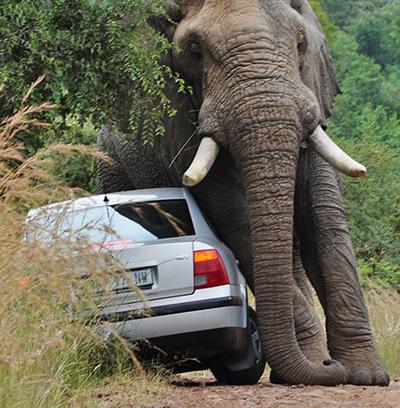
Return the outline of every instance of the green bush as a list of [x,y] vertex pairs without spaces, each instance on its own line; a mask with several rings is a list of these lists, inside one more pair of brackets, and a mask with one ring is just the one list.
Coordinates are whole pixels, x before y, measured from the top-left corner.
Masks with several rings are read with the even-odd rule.
[[395,149],[378,142],[374,137],[376,124],[372,113],[372,118],[366,118],[361,128],[362,136],[355,140],[347,140],[341,137],[340,144],[355,157],[367,166],[369,174],[365,179],[357,180],[345,179],[345,190],[346,204],[349,215],[349,222],[358,258],[364,266],[368,266],[369,270],[368,276],[374,275],[394,284],[400,284],[400,176],[400,159]]
[[398,59],[398,13],[400,9],[400,1],[381,0],[373,2],[357,0],[352,2],[327,0],[313,0],[316,10],[328,35],[339,81],[343,92],[337,96],[332,116],[329,122],[329,133],[356,159],[367,166],[369,173],[365,179],[360,180],[344,179],[346,205],[349,216],[349,222],[362,278],[373,277],[390,284],[400,284],[400,123],[398,116],[400,112],[400,69],[392,63]]
[[[56,175],[59,180],[67,183],[72,187],[79,187],[92,192],[96,191],[97,187],[97,159],[92,156],[86,156],[79,154],[66,157],[63,155],[58,155],[59,160],[55,160],[48,169],[50,173]],[[61,133],[57,132],[57,127],[51,129],[42,136],[44,144],[53,143],[61,143],[90,145],[95,143],[98,135],[98,129],[91,121],[81,124],[79,116],[70,114],[63,118],[59,117],[55,119],[56,123],[58,119],[62,124],[63,129]]]
[[[2,98],[2,115],[9,115],[19,106],[21,94],[41,75],[45,75],[47,80],[41,90],[35,94],[32,102],[50,101],[61,106],[57,114],[64,118],[69,114],[77,115],[82,124],[90,120],[97,126],[106,121],[119,124],[132,130],[138,126],[138,117],[144,116],[144,122],[156,122],[158,127],[161,111],[168,103],[162,92],[165,70],[158,62],[160,51],[168,47],[167,41],[155,33],[148,23],[150,17],[162,13],[161,1],[115,0],[100,1],[86,0],[4,0],[0,12],[0,83],[5,86]],[[154,123],[151,134],[145,133],[144,137],[149,137],[158,131]]]
[[372,278],[387,286],[387,284],[394,286],[398,286],[400,283],[400,269],[398,264],[393,259],[392,262],[383,260],[379,260],[375,258],[371,258],[367,260],[359,259],[358,264],[362,282],[366,283]]
[[[164,132],[162,119],[166,112],[173,114],[168,101],[163,92],[166,77],[173,75],[167,68],[159,64],[160,54],[169,47],[169,43],[150,26],[149,20],[164,13],[162,6],[166,1],[124,0],[3,0],[0,9],[0,87],[4,88],[0,96],[0,114],[7,117],[21,105],[21,97],[39,76],[45,75],[46,80],[32,97],[32,103],[50,102],[59,105],[59,110],[46,113],[44,120],[49,121],[52,129],[49,133],[42,131],[34,135],[21,133],[20,138],[32,153],[50,141],[95,143],[99,128],[106,122],[132,135],[150,141]],[[93,163],[89,163],[89,169],[85,172],[85,165],[74,161],[65,163],[61,173],[55,173],[72,185],[93,189],[95,182],[93,178]]]

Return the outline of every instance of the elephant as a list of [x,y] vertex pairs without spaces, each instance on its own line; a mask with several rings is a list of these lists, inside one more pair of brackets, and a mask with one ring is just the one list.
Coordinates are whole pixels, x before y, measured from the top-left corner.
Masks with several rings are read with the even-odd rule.
[[[171,79],[165,91],[177,113],[174,117],[165,119],[165,135],[157,139],[153,146],[121,136],[115,136],[112,128],[104,126],[97,141],[113,160],[113,164],[99,163],[100,188],[103,192],[170,186],[188,186],[220,237],[234,252],[250,288],[254,291],[262,344],[271,372],[271,381],[285,384],[326,385],[348,384],[387,386],[390,379],[374,346],[367,312],[357,273],[356,259],[346,219],[339,172],[354,177],[364,176],[367,170],[341,150],[327,135],[327,120],[331,114],[335,97],[340,91],[331,57],[321,26],[307,0],[178,0],[166,6],[168,18],[160,18],[152,24],[174,44],[171,50],[162,56],[161,62],[180,74],[192,88],[192,93],[180,93]],[[326,336],[314,312],[310,281],[326,315]]]

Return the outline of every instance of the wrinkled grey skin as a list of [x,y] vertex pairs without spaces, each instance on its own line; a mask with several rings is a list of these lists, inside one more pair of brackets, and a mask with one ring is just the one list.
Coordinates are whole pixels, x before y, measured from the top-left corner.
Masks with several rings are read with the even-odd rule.
[[[338,90],[330,55],[316,17],[305,0],[181,0],[179,7],[168,10],[177,25],[158,21],[158,25],[179,48],[162,61],[169,64],[193,85],[194,96],[177,94],[173,83],[167,91],[179,113],[175,118],[166,122],[167,134],[158,140],[154,148],[116,138],[105,128],[98,141],[116,162],[112,168],[100,164],[100,178],[103,191],[181,185],[183,174],[190,164],[202,137],[210,136],[223,148],[214,166],[204,181],[192,190],[201,207],[208,215],[220,236],[234,251],[250,285],[255,291],[263,347],[272,370],[271,379],[276,382],[333,385],[340,383],[388,385],[389,378],[374,348],[366,309],[358,280],[354,253],[346,221],[339,180],[335,171],[311,149],[302,149],[301,144],[319,124],[324,125],[331,112],[333,100]],[[316,290],[326,315],[327,346],[318,319],[314,316],[308,278]],[[171,166],[171,162],[181,147],[185,146]]]

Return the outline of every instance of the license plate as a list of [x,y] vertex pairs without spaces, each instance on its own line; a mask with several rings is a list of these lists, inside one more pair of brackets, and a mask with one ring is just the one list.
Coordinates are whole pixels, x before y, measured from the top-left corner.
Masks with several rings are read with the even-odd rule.
[[132,290],[132,285],[136,286],[140,289],[150,289],[154,284],[154,275],[152,267],[151,268],[134,271],[129,271],[114,278],[111,284],[111,290],[114,292],[123,292]]

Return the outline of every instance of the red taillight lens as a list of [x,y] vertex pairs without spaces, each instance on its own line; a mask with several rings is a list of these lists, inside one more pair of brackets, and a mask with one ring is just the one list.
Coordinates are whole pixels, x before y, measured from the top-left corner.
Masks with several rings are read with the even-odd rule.
[[224,265],[219,253],[215,250],[194,251],[194,279],[195,289],[207,288],[229,284],[228,276]]

